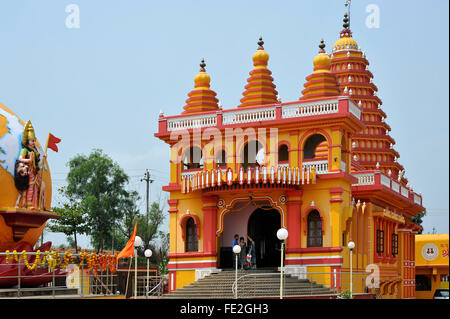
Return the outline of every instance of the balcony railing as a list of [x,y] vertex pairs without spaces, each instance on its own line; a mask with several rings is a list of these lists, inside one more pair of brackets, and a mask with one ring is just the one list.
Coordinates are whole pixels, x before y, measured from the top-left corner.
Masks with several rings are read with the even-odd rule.
[[355,172],[351,174],[358,179],[358,183],[352,186],[357,186],[378,185],[383,186],[408,199],[418,205],[422,206],[422,196],[405,187],[380,171],[367,171],[363,172]]
[[206,114],[208,115],[194,116],[187,117],[168,119],[167,122],[167,130],[170,131],[185,130],[189,129],[209,127],[213,127],[217,125],[217,114]]
[[276,107],[269,107],[267,108],[260,108],[256,109],[244,110],[232,111],[224,112],[223,117],[223,124],[225,125],[246,123],[273,120],[276,118]]
[[313,167],[315,168],[316,174],[324,174],[328,173],[328,160],[322,160],[318,161],[304,161],[302,165],[303,167],[304,168],[309,169]]
[[310,103],[300,103],[292,105],[282,106],[282,117],[284,118],[301,117],[317,115],[322,115],[327,114],[338,113],[339,109],[338,108],[338,100],[333,100],[333,101]]
[[221,110],[204,114],[165,117],[161,115],[160,121],[167,121],[160,128],[160,133],[184,130],[212,127],[220,127],[230,125],[253,123],[276,120],[291,119],[315,116],[326,116],[332,114],[352,114],[359,119],[361,118],[361,109],[356,105],[347,97],[340,97],[342,98],[322,101],[310,102],[294,102],[284,103],[277,105],[262,106],[243,109]]
[[198,190],[212,188],[218,186],[226,185],[230,186],[234,184],[245,185],[243,184],[252,185],[258,184],[263,185],[293,185],[315,184],[316,180],[316,168],[313,164],[302,168],[297,167],[283,166],[274,167],[258,166],[253,167],[249,166],[245,169],[242,165],[236,172],[229,167],[226,170],[222,169],[200,170],[196,172],[190,172],[189,175],[181,175],[181,189],[182,193],[187,193]]

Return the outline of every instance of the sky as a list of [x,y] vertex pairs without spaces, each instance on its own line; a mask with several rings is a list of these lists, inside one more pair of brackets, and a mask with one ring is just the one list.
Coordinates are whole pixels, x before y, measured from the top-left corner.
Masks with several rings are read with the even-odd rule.
[[[342,18],[346,9],[344,0],[289,1],[243,0],[216,1],[192,0],[151,1],[59,0],[0,0],[0,102],[10,108],[24,121],[31,120],[39,140],[44,144],[48,132],[62,139],[58,153],[49,151],[48,159],[53,181],[53,206],[61,200],[55,189],[64,185],[68,169],[65,163],[78,154],[89,154],[93,149],[100,148],[122,167],[130,177],[129,189],[137,190],[141,195],[140,207],[145,210],[145,183],[141,181],[147,168],[154,180],[150,188],[150,201],[161,199],[165,204],[168,194],[160,190],[169,181],[169,147],[155,137],[160,109],[167,115],[179,115],[194,85],[193,78],[198,72],[201,59],[205,59],[207,72],[211,77],[211,86],[225,109],[236,108],[242,96],[259,36],[263,37],[265,50],[270,54],[269,67],[283,102],[298,100],[306,77],[312,73],[312,60],[317,53],[320,40],[324,38],[329,53],[342,28]],[[351,30],[361,49],[366,53],[386,118],[396,143],[394,147],[400,154],[399,162],[405,167],[406,176],[416,192],[422,193],[427,215],[424,220],[424,232],[449,233],[449,54],[449,4],[447,0],[398,1],[376,0],[353,0],[351,6]],[[65,235],[56,233],[46,233],[44,238],[56,244],[65,243]],[[89,240],[83,236],[80,244],[89,247]]]

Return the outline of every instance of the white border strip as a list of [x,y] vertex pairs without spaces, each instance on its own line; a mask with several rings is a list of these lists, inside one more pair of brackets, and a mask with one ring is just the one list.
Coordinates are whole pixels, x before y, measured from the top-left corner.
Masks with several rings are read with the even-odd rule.
[[300,260],[317,259],[336,259],[343,258],[343,257],[339,255],[335,255],[333,256],[319,256],[313,257],[315,256],[301,257],[286,257],[286,260]]

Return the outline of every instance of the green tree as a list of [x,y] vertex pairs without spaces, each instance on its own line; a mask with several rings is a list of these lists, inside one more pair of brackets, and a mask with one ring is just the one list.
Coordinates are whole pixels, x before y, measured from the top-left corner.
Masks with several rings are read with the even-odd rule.
[[76,201],[71,193],[67,189],[66,187],[62,187],[57,191],[62,195],[68,200],[64,203],[59,202],[59,207],[54,207],[53,211],[59,214],[59,218],[56,219],[49,222],[48,227],[50,231],[55,232],[61,232],[65,234],[68,238],[72,238],[77,254],[78,250],[77,239],[77,234],[86,234],[89,230],[85,214],[79,202]]
[[148,216],[148,224],[147,221],[146,215],[143,214],[138,216],[137,220],[138,224],[138,234],[142,237],[145,247],[147,247],[147,244],[157,239],[159,234],[158,232],[160,227],[163,223],[165,218],[163,210],[159,202],[153,202],[150,206]]
[[[423,220],[424,216],[425,218],[426,212],[427,211],[423,211],[423,212],[416,215],[412,217],[412,221],[416,224],[420,226],[422,226]],[[420,235],[422,232],[423,231],[420,231]]]
[[119,165],[116,163],[100,149],[94,149],[89,156],[83,155],[78,155],[71,159],[68,163],[70,170],[67,177],[68,184],[67,189],[80,204],[82,208],[86,213],[89,226],[89,233],[92,245],[98,252],[113,243],[113,238],[114,230],[118,221],[122,219],[124,215],[124,207],[130,204],[130,199],[133,193],[128,191],[124,188],[129,181],[129,178]]

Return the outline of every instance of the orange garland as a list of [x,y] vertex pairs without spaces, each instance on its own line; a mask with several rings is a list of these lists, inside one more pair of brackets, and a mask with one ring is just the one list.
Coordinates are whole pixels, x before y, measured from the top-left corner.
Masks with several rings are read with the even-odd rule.
[[[35,262],[31,265],[29,265],[26,257],[26,250],[22,251],[22,257],[19,257],[16,250],[13,251],[13,257],[9,256],[10,252],[6,249],[6,263],[9,263],[10,259],[14,259],[18,262],[19,258],[23,258],[27,267],[32,271],[39,263],[43,265],[47,262],[52,269],[59,265],[60,269],[65,269],[70,264],[74,264],[74,259],[72,254],[66,251],[63,258],[55,251],[45,251],[44,257],[40,260],[40,251],[37,251]],[[79,267],[83,266],[85,259],[86,261],[89,272],[93,271],[96,277],[99,270],[104,271],[109,270],[113,275],[116,271],[117,257],[117,252],[113,255],[107,255],[83,252],[80,252],[79,257],[80,258]]]

